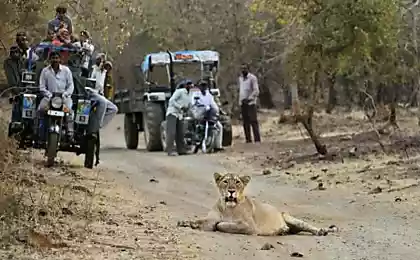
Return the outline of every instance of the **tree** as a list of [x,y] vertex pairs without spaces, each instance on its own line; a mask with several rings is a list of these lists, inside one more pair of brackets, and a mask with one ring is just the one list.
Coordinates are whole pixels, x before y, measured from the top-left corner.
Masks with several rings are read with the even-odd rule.
[[[381,83],[395,80],[396,76],[392,69],[397,59],[399,24],[400,26],[399,3],[394,0],[324,0],[288,1],[256,0],[252,8],[257,12],[268,12],[275,15],[277,22],[287,28],[289,49],[283,57],[283,61],[286,66],[286,73],[292,89],[295,118],[303,124],[320,154],[327,154],[327,149],[320,142],[312,127],[312,118],[314,107],[318,101],[320,89],[325,81],[338,75],[343,75],[355,81],[359,89],[365,86],[366,81]],[[311,96],[303,114],[300,108],[297,87],[310,88]]]

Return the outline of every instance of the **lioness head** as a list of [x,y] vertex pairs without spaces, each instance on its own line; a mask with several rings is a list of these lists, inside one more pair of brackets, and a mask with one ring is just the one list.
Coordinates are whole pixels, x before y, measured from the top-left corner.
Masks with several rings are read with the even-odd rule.
[[225,202],[227,207],[233,207],[242,202],[244,198],[244,189],[249,182],[251,178],[250,176],[241,176],[234,174],[228,173],[224,175],[218,173],[214,173],[214,177],[216,184],[218,188],[223,201]]

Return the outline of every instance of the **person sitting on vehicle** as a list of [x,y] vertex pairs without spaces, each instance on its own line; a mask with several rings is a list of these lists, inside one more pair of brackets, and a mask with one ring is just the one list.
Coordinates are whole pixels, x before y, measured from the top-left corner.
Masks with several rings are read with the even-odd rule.
[[[73,45],[71,41],[71,35],[70,35],[68,30],[63,28],[64,29],[60,29],[58,33],[56,38],[52,41],[52,45],[56,47],[61,47],[69,49],[73,49],[76,50],[78,46]],[[70,55],[68,50],[61,50],[61,60],[63,64],[68,64],[69,56]]]
[[186,80],[180,83],[179,86],[175,91],[169,100],[166,115],[166,139],[166,151],[169,156],[176,156],[174,149],[173,151],[174,142],[175,140],[178,155],[186,155],[186,150],[184,140],[184,131],[182,119],[184,112],[188,110],[191,105],[190,89],[193,85],[192,80]]
[[94,50],[95,49],[93,44],[92,44],[89,32],[87,30],[83,30],[80,34],[80,43],[82,50],[83,54],[82,55],[82,77],[88,78],[89,76],[89,70],[90,64]]
[[[11,89],[12,96],[17,95],[20,91],[14,88],[20,86],[21,71],[24,67],[24,61],[22,57],[18,46],[12,46],[10,49],[8,58],[6,58],[3,65],[9,88],[13,88],[15,89]],[[13,102],[12,115],[12,122],[20,121],[20,107],[17,102]]]
[[56,34],[52,31],[48,31],[48,33],[46,37],[39,45],[36,49],[35,51],[38,56],[41,57],[42,60],[48,60],[49,53],[51,52],[51,48],[45,46],[52,46],[52,42],[56,39]]
[[103,95],[104,93],[104,86],[106,74],[106,70],[105,70],[103,61],[103,57],[104,56],[101,55],[97,56],[96,61],[94,66],[92,66],[92,71],[91,76],[89,80],[94,81],[95,81],[95,90],[98,91],[99,94]]
[[[194,93],[193,98],[193,103],[192,107],[199,105],[205,106],[204,117],[212,117],[216,116],[219,112],[219,108],[215,101],[213,96],[210,92],[208,88],[208,83],[205,81],[200,81],[199,86],[200,92]],[[215,136],[215,146],[214,151],[216,152],[224,150],[222,145],[223,135],[223,127],[220,121],[216,121],[216,126],[218,130]]]
[[63,6],[58,6],[56,9],[56,17],[48,22],[48,26],[47,31],[52,31],[56,33],[62,28],[66,28],[71,35],[73,31],[72,23],[71,19],[66,15],[67,11],[67,8]]
[[104,91],[104,95],[108,100],[112,100],[113,99],[114,91],[114,84],[112,76],[112,64],[110,61],[106,61],[104,64],[104,68],[106,72],[105,80],[104,85],[105,90]]
[[[27,36],[25,32],[18,32],[16,35],[16,40],[15,38],[16,43],[19,48],[21,55],[25,60],[28,59],[29,59],[30,53],[31,48],[29,47],[29,43],[27,39]],[[32,61],[37,61],[39,58],[37,54],[33,52],[32,55]]]
[[39,83],[40,90],[43,96],[38,108],[40,119],[42,120],[46,111],[48,108],[50,100],[54,92],[62,93],[63,102],[68,112],[67,120],[68,134],[69,139],[72,141],[74,132],[73,114],[72,107],[72,100],[71,95],[73,94],[74,88],[72,73],[68,67],[61,64],[61,57],[60,52],[56,51],[52,51],[50,55],[50,65],[44,68],[41,72]]

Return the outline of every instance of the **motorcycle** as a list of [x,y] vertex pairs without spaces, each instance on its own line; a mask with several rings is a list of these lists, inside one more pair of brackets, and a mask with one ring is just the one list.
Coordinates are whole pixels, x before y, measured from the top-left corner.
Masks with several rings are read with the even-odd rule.
[[[216,128],[217,120],[217,116],[212,114],[210,110],[203,105],[196,105],[195,108],[196,110],[191,117],[188,115],[184,117],[185,131],[185,142],[188,147],[192,147],[193,153],[197,153],[200,147],[203,153],[210,153],[214,151],[215,145],[215,132],[220,130]],[[203,114],[203,110],[205,111]]]
[[13,137],[17,140],[20,148],[31,147],[34,135],[34,131],[33,127],[36,116],[37,102],[37,93],[39,92],[39,88],[35,86],[35,74],[26,70],[22,72],[21,87],[14,87],[14,89],[18,89],[21,92],[14,96],[9,99],[9,103],[13,105],[12,114],[13,112],[12,120],[9,124],[8,131],[8,136]]
[[89,130],[89,119],[92,112],[95,112],[95,103],[88,99],[78,99],[76,113],[75,112],[74,132],[73,141],[68,138],[67,120],[66,119],[70,110],[69,108],[65,107],[63,98],[61,93],[53,93],[53,95],[49,102],[49,108],[47,111],[47,115],[45,120],[46,124],[40,126],[41,131],[46,131],[46,148],[47,166],[51,167],[54,163],[58,151],[63,151],[74,152],[78,155],[83,153],[85,154],[84,167],[89,168],[93,168],[96,145],[98,137],[98,133],[94,133]]
[[59,150],[60,145],[63,140],[64,142],[64,136],[67,136],[67,131],[66,127],[63,127],[65,122],[65,118],[70,111],[64,104],[62,93],[54,93],[49,101],[49,108],[47,111],[47,115],[44,122],[46,122],[45,126],[41,123],[40,129],[47,132],[46,141],[46,149],[47,165],[48,167],[52,166]]

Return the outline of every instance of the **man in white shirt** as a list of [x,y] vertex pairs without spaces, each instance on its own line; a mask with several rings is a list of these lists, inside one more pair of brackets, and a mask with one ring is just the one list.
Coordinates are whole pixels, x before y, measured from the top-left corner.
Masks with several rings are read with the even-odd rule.
[[48,108],[50,100],[54,92],[62,93],[62,95],[64,106],[68,108],[69,112],[67,117],[68,129],[68,133],[70,138],[72,138],[74,130],[73,120],[72,101],[71,96],[74,90],[74,84],[73,80],[72,73],[68,67],[60,64],[61,60],[60,53],[58,52],[52,52],[50,55],[50,65],[46,67],[42,70],[40,75],[39,84],[40,90],[43,96],[44,96],[39,105],[38,109],[41,118],[44,116],[45,112]]
[[96,59],[95,65],[92,66],[92,71],[90,79],[91,81],[95,81],[95,90],[101,95],[103,95],[104,91],[104,86],[106,75],[106,71],[103,66],[103,60],[102,56],[98,56]]
[[174,150],[174,141],[176,144],[176,148],[179,155],[183,155],[187,154],[184,141],[184,135],[182,117],[184,111],[187,111],[191,104],[190,88],[194,85],[191,80],[185,80],[179,84],[179,87],[175,91],[169,100],[166,115],[166,151],[169,156],[176,156],[177,154]]
[[89,77],[89,67],[92,56],[95,48],[91,41],[89,32],[85,30],[82,30],[80,34],[80,42],[83,53],[82,62],[82,76],[86,78]]
[[[206,108],[206,113],[213,114],[218,114],[219,112],[219,108],[215,101],[213,96],[208,89],[208,85],[206,81],[201,81],[199,84],[200,92],[196,92],[193,96],[193,106],[196,105],[204,105]],[[217,120],[216,126],[217,130],[215,134],[215,146],[214,151],[216,152],[224,150],[222,145],[223,135],[223,127],[219,120],[218,122]],[[196,98],[194,97],[198,97],[198,99]]]

